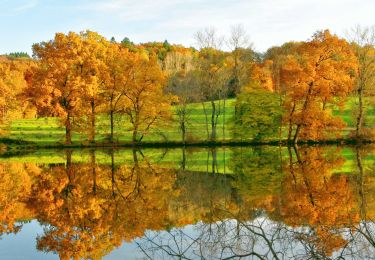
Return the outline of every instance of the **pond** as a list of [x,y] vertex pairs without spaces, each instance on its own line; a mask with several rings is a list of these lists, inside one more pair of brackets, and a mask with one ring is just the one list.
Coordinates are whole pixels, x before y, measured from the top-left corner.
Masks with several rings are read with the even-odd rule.
[[44,150],[21,153],[16,155],[4,154],[0,157],[0,259],[213,259],[373,259],[375,254],[375,147],[310,146],[294,148],[267,146],[255,147],[243,147],[152,149],[135,150],[129,149],[76,150]]

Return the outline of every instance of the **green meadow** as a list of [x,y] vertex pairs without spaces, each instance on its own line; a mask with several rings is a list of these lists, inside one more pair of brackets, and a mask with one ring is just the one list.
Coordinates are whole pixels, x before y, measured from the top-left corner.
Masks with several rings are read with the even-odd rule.
[[[64,142],[65,130],[59,119],[50,117],[51,118],[25,119],[21,119],[12,121],[7,132],[7,137],[16,140],[29,141],[41,146],[58,144]],[[205,141],[207,139],[206,117],[201,103],[188,104],[187,140],[193,142]],[[181,134],[178,127],[178,120],[175,118],[170,121],[162,124],[164,125],[153,128],[144,138],[142,142],[177,142],[181,141]],[[234,113],[235,99],[230,99],[226,100],[225,117],[223,112],[218,118],[217,135],[217,140],[227,140],[232,139],[231,129],[235,126],[231,123]],[[347,123],[347,127],[343,131],[344,135],[354,130],[354,123],[356,103],[355,99],[351,97],[343,109],[333,108],[333,114],[340,117]],[[119,142],[131,142],[131,127],[125,116],[115,118],[115,139]],[[105,142],[108,138],[110,129],[109,122],[109,117],[102,115],[97,117],[97,129],[96,142]],[[76,129],[73,135],[73,144],[83,144],[87,143],[87,134],[83,126],[82,129]],[[369,107],[366,111],[366,123],[369,127],[375,125],[375,109]],[[210,104],[206,102],[205,106],[208,114],[208,120],[210,120]],[[221,104],[223,109],[223,100]]]

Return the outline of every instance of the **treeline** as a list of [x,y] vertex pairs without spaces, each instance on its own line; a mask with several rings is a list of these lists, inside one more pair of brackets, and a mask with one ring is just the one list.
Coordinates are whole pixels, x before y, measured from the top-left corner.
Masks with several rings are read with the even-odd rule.
[[[229,121],[234,139],[243,138],[260,140],[269,139],[284,139],[296,143],[300,140],[319,140],[329,138],[336,138],[345,125],[342,119],[333,114],[331,110],[344,107],[349,96],[355,96],[358,101],[353,108],[355,127],[350,136],[359,139],[371,139],[374,135],[373,127],[366,123],[366,110],[374,94],[375,56],[374,48],[375,38],[374,28],[357,28],[351,31],[346,40],[332,34],[327,30],[316,32],[310,40],[302,42],[288,42],[279,47],[273,47],[262,54],[255,52],[252,48],[245,30],[242,26],[232,26],[230,35],[226,39],[219,36],[214,29],[205,29],[196,33],[195,38],[199,49],[170,44],[166,41],[141,44],[135,44],[127,38],[118,43],[114,38],[108,40],[95,32],[87,31],[78,33],[71,32],[67,34],[57,33],[54,39],[33,45],[33,59],[0,56],[0,113],[4,124],[14,118],[35,116],[40,117],[49,116],[60,117],[65,129],[65,143],[72,144],[72,131],[78,131],[86,134],[89,141],[94,143],[97,132],[97,122],[99,115],[107,115],[109,123],[108,142],[115,142],[115,118],[123,115],[131,126],[132,142],[138,143],[154,129],[161,128],[173,120],[177,121],[183,144],[187,141],[192,110],[187,108],[189,103],[201,103],[204,115],[207,140],[216,141],[220,121],[224,135]],[[226,118],[227,99],[237,97],[234,118]]]

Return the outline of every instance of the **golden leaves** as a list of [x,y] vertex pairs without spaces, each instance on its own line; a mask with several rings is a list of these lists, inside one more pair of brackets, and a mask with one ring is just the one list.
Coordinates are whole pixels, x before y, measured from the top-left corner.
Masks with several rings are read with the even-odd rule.
[[289,136],[291,135],[291,131],[295,126],[295,138],[310,139],[314,140],[323,139],[328,132],[334,131],[343,127],[345,123],[334,117],[329,109],[333,106],[342,105],[342,101],[349,95],[353,88],[354,81],[353,72],[357,66],[355,56],[349,44],[344,39],[339,39],[336,35],[332,35],[327,31],[316,33],[311,41],[305,42],[298,46],[294,55],[288,55],[281,69],[281,81],[285,89],[286,98],[284,102],[284,107],[288,110],[284,117],[284,122],[289,125]]

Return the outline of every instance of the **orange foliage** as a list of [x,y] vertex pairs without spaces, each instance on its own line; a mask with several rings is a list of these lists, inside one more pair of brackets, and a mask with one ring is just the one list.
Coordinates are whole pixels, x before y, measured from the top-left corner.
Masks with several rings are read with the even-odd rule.
[[312,148],[304,148],[296,152],[296,162],[291,158],[286,167],[288,171],[283,183],[283,192],[281,196],[281,218],[285,223],[294,227],[301,226],[309,226],[316,232],[314,236],[307,236],[305,239],[317,245],[325,254],[330,255],[334,251],[342,247],[346,242],[344,238],[334,232],[337,229],[353,225],[359,223],[360,219],[358,214],[356,197],[349,181],[349,177],[345,175],[336,175],[332,173],[334,169],[341,166],[344,162],[343,158],[337,157],[337,151],[329,151],[329,154],[324,153],[322,148],[310,147]]
[[290,54],[282,67],[281,76],[281,83],[285,88],[286,99],[284,103],[286,111],[284,118],[284,122],[289,125],[289,131],[288,139],[292,140],[292,133],[294,127],[294,136],[293,138],[295,142],[300,138],[305,140],[310,139],[314,140],[321,139],[329,132],[340,129],[344,126],[344,122],[340,119],[333,116],[331,112],[332,106],[342,106],[345,98],[350,92],[353,87],[355,72],[357,65],[354,53],[347,42],[330,33],[326,31],[316,33],[311,41],[302,44],[297,48],[295,56]]

